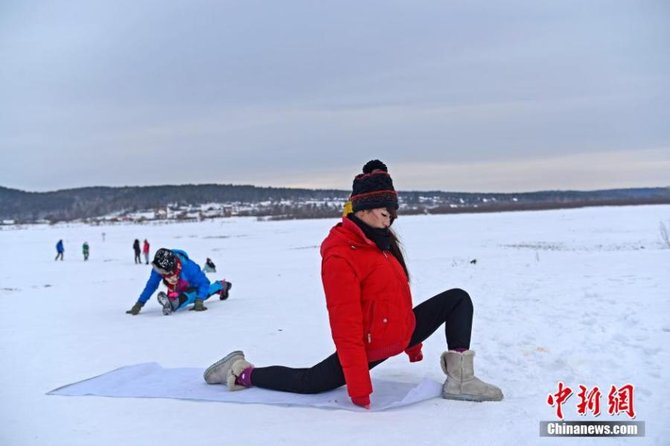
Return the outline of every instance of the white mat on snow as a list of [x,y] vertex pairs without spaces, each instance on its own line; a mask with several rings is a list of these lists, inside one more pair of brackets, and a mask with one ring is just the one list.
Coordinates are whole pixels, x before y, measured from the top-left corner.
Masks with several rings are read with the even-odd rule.
[[[307,406],[351,410],[365,410],[352,404],[344,386],[331,391],[313,395],[304,395],[254,388],[232,392],[222,385],[207,385],[202,378],[204,369],[196,368],[164,368],[156,363],[144,363],[119,368],[98,376],[57,388],[47,393],[47,395],[82,396],[89,395],[114,397],[165,398],[206,401],[267,404],[293,406]],[[371,410],[378,411],[404,406],[441,396],[442,384],[425,377],[419,384],[402,383],[380,380],[373,380],[374,392],[371,396],[372,405]]]

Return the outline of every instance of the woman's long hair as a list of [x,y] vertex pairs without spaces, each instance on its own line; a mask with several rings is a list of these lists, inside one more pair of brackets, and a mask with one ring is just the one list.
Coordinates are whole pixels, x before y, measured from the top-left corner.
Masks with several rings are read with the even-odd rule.
[[[390,250],[391,254],[397,259],[403,268],[409,281],[409,274],[408,269],[405,262],[399,239],[393,230],[389,226],[390,242],[391,247]],[[397,218],[397,210],[393,209],[387,209],[390,215],[391,221],[391,225]]]

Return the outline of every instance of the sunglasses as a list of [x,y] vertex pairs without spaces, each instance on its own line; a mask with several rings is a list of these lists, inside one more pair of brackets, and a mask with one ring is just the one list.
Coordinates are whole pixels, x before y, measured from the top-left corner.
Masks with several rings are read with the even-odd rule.
[[162,276],[168,276],[174,274],[172,271],[168,271],[154,264],[152,264],[152,266],[154,270],[155,271]]

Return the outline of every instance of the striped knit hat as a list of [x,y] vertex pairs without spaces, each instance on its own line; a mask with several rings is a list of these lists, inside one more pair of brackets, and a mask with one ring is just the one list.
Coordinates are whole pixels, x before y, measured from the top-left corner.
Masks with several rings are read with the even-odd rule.
[[379,160],[370,160],[363,168],[363,173],[356,176],[353,182],[353,189],[350,198],[353,212],[370,209],[381,208],[398,209],[398,198],[386,165]]

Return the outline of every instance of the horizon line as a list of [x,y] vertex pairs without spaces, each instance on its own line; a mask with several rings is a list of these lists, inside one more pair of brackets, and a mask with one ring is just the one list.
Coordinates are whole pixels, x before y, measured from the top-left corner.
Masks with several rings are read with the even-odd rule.
[[[278,189],[299,190],[347,192],[349,189],[327,188],[317,188],[286,186],[260,186],[252,184],[212,183],[183,183],[181,184],[169,184],[135,185],[111,186],[102,185],[71,187],[67,188],[43,191],[34,191],[26,190],[0,185],[0,189],[7,189],[25,193],[38,194],[44,194],[70,191],[82,189],[105,188],[111,189],[134,188],[178,187],[191,186],[221,186],[244,187],[251,187],[261,189]],[[480,191],[474,192],[465,192],[449,190],[433,189],[395,190],[400,193],[435,192],[461,194],[480,194],[503,195],[526,194],[549,192],[596,192],[626,190],[651,189],[670,189],[670,185],[662,186],[623,187],[596,189],[544,189],[527,191],[505,192]]]

